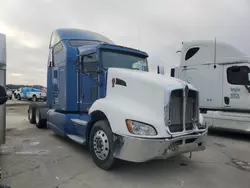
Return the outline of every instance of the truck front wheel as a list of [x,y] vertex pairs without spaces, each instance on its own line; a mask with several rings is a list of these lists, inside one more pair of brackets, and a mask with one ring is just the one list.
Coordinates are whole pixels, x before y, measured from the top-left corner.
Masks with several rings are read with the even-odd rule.
[[113,168],[115,165],[117,160],[113,155],[114,151],[113,134],[110,128],[108,121],[104,120],[100,120],[102,121],[97,121],[93,126],[92,131],[91,129],[89,140],[89,145],[93,160],[97,166],[105,170],[109,170]]

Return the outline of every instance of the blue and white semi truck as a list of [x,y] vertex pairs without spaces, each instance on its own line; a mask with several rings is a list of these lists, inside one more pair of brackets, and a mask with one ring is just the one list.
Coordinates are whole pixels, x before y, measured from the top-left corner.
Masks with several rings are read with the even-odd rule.
[[198,92],[192,85],[174,78],[152,73],[148,71],[147,53],[138,50],[116,45],[109,39],[99,34],[85,30],[73,29],[57,29],[52,34],[49,47],[50,48],[47,70],[47,102],[44,106],[34,103],[29,106],[28,115],[30,123],[34,123],[39,128],[47,127],[62,136],[67,137],[83,145],[88,145],[96,166],[107,170],[112,168],[118,159],[136,162],[143,162],[154,159],[171,157],[183,153],[204,150],[207,128],[203,125],[199,114],[198,97]]

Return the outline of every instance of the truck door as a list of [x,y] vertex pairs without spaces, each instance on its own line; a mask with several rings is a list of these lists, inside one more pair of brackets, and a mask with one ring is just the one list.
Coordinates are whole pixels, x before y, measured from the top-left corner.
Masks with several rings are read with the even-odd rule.
[[[95,101],[96,100],[98,99],[98,73],[93,72],[93,73],[82,74],[81,77],[81,82],[80,89],[81,97],[80,102],[81,104],[80,111],[87,112],[88,110]],[[96,53],[94,53],[85,57],[84,62],[88,62],[87,61],[91,62],[95,62],[97,61],[97,57]]]
[[[52,89],[53,103],[54,107],[60,109],[65,109],[65,106],[66,102],[67,101],[63,100],[65,88],[65,74],[64,65],[63,67],[60,63],[65,59],[59,54],[63,49],[63,47],[62,42],[60,42],[53,46],[53,47],[51,50],[51,61],[50,59],[52,66],[51,70],[52,78]],[[62,98],[60,101],[59,98]]]
[[222,66],[218,66],[214,69],[214,65],[200,65],[202,66],[197,66],[188,68],[184,68],[182,71],[183,76],[185,81],[193,85],[199,92],[199,102],[200,108],[222,108],[222,76],[223,68]]
[[250,84],[250,71],[249,64],[245,63],[247,64],[231,65],[224,65],[224,74],[223,95],[223,107],[227,109],[233,109],[250,110],[250,88],[249,90]]

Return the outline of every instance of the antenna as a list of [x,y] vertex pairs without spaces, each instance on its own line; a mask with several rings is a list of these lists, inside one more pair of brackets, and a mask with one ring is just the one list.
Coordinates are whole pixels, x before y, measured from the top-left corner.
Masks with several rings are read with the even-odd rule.
[[215,37],[214,50],[214,68],[216,68],[216,37]]
[[138,51],[140,48],[140,25],[138,23],[137,27],[138,41]]

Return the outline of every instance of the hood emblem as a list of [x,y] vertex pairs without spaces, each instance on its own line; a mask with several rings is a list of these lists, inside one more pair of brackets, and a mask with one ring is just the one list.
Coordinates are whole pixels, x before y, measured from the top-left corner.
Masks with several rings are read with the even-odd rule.
[[115,87],[115,85],[123,86],[126,87],[127,85],[126,81],[123,80],[119,78],[113,78],[112,81],[112,87]]
[[116,87],[115,86],[116,79],[114,77],[112,80],[112,87]]

